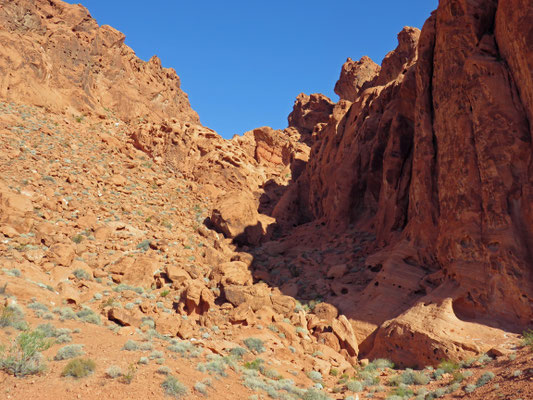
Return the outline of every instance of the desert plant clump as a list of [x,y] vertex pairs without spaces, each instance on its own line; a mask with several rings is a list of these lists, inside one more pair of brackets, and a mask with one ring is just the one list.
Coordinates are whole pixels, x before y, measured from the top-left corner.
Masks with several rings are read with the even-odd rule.
[[469,384],[464,387],[465,394],[466,393],[471,393],[475,391],[477,387],[477,386],[473,384]]
[[118,378],[118,377],[122,376],[122,372],[121,368],[115,365],[111,365],[106,371],[106,376],[112,379]]
[[91,277],[88,272],[83,269],[80,268],[73,271],[73,274],[77,279],[82,280],[90,280],[91,278]]
[[76,313],[77,317],[82,321],[90,323],[97,325],[101,325],[101,320],[100,315],[96,314],[92,309],[85,307],[84,308]]
[[84,354],[83,350],[83,345],[79,344],[70,344],[72,345],[67,345],[59,349],[55,357],[54,358],[55,361],[65,360],[81,356]]
[[529,330],[523,332],[522,344],[525,346],[529,346],[533,351],[533,329],[529,329]]
[[177,353],[181,356],[185,358],[195,358],[202,354],[202,350],[196,347],[192,343],[185,341],[180,341],[176,339],[172,339],[170,344],[167,348],[169,351]]
[[171,374],[171,369],[167,366],[161,366],[155,371],[158,373],[163,375],[167,375]]
[[195,391],[199,392],[200,393],[205,396],[207,395],[207,385],[204,383],[200,382],[196,382],[194,386]]
[[233,348],[229,351],[230,355],[231,355],[238,358],[242,358],[247,352],[247,350],[242,347],[237,347]]
[[387,359],[375,359],[367,365],[364,369],[365,371],[369,371],[380,370],[388,368],[393,369],[395,364],[391,361]]
[[177,378],[171,375],[168,375],[161,385],[167,395],[172,396],[176,398],[180,398],[186,395],[188,391],[187,387],[180,382]]
[[355,380],[351,380],[347,382],[346,383],[346,387],[349,391],[356,392],[360,392],[364,389],[364,385],[359,381]]
[[142,364],[145,365],[149,363],[149,358],[147,357],[142,357],[138,360],[138,364]]
[[68,362],[68,363],[63,370],[61,376],[66,377],[72,377],[78,379],[88,376],[94,372],[96,366],[94,361],[90,359],[75,359]]
[[124,372],[120,378],[120,382],[124,383],[125,384],[130,384],[133,380],[135,376],[137,370],[137,366],[134,364],[129,364],[128,369],[125,373]]
[[124,345],[122,349],[122,350],[131,351],[137,351],[139,346],[138,343],[133,340],[128,340]]
[[478,379],[476,382],[476,386],[479,387],[483,386],[493,379],[495,376],[495,374],[493,372],[489,371],[484,373],[478,378]]
[[206,372],[213,373],[219,376],[225,377],[227,376],[226,369],[227,365],[224,359],[219,355],[208,355],[208,361],[204,363],[200,363],[197,365],[197,369],[202,372]]
[[18,330],[24,331],[28,329],[28,325],[24,319],[24,313],[21,307],[17,304],[11,304],[7,306],[0,305],[0,328],[8,327],[12,327]]
[[264,345],[262,340],[257,338],[249,337],[251,338],[245,338],[243,342],[247,348],[251,351],[255,351],[257,353],[261,353],[265,351]]
[[0,349],[0,369],[15,376],[20,377],[36,374],[42,372],[46,367],[44,360],[40,352],[46,350],[51,346],[52,342],[44,336],[41,332],[37,331],[32,332],[28,331],[20,334],[13,342],[8,349]]
[[324,393],[315,389],[309,389],[302,395],[302,400],[330,400],[330,398]]
[[317,371],[308,371],[307,374],[308,378],[312,380],[314,382],[322,382],[323,378],[321,373]]

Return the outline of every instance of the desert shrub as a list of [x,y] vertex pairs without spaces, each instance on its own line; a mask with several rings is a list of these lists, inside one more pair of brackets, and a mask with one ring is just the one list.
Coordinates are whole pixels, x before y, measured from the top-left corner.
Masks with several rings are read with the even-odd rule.
[[82,280],[90,280],[91,278],[91,277],[88,272],[82,269],[77,269],[73,271],[73,274],[77,279]]
[[351,380],[347,382],[346,383],[346,387],[349,391],[356,392],[360,392],[364,389],[364,385],[359,381],[355,380]]
[[124,372],[120,378],[120,382],[127,384],[130,384],[133,380],[135,376],[137,369],[138,368],[134,365],[136,364],[130,364],[125,374]]
[[62,321],[67,320],[73,320],[77,319],[77,316],[75,312],[69,307],[63,307],[59,308],[54,308],[53,312],[59,315],[59,319]]
[[178,353],[183,357],[188,358],[194,358],[199,356],[202,352],[202,350],[196,347],[192,343],[185,341],[180,341],[173,339],[170,344],[167,348],[167,350]]
[[313,389],[309,389],[302,395],[302,400],[329,400],[329,397],[324,393],[320,391]]
[[230,355],[231,355],[238,358],[242,358],[247,352],[247,350],[242,347],[237,347],[233,348],[229,351]]
[[244,363],[244,367],[247,369],[254,370],[262,370],[263,368],[264,359],[258,358],[253,361]]
[[121,368],[115,365],[111,365],[106,371],[106,375],[110,378],[114,379],[120,377],[122,374]]
[[307,374],[308,378],[312,380],[314,382],[322,382],[323,378],[321,373],[317,371],[308,371]]
[[389,383],[396,386],[402,383],[408,385],[425,385],[429,383],[430,379],[427,375],[421,372],[417,372],[410,369],[406,369],[403,373],[394,377],[389,380]]
[[452,373],[456,370],[460,368],[460,365],[450,360],[443,360],[438,366],[438,368],[444,371],[444,373]]
[[17,304],[11,304],[7,306],[0,305],[0,328],[7,327],[12,327],[18,330],[27,330],[28,326],[24,319],[24,313],[21,307]]
[[82,351],[83,345],[79,344],[73,344],[71,345],[67,345],[59,349],[55,357],[54,356],[54,360],[58,361],[61,360],[65,360],[81,356],[84,354],[83,349]]
[[466,393],[471,393],[475,391],[477,387],[477,386],[473,384],[469,384],[464,387],[465,394]]
[[525,346],[529,346],[533,351],[533,329],[529,329],[529,330],[523,332],[522,344]]
[[155,350],[151,352],[149,357],[151,358],[149,359],[158,359],[163,357],[164,355],[163,351]]
[[479,387],[483,386],[493,379],[495,376],[495,374],[493,372],[489,371],[484,373],[483,373],[476,382],[476,386]]
[[264,370],[263,373],[267,378],[275,380],[279,380],[283,377],[277,370],[273,369],[266,369],[268,370]]
[[375,359],[367,365],[364,369],[364,370],[369,371],[371,371],[379,369],[394,368],[394,364],[392,361],[385,359]]
[[128,340],[124,345],[122,349],[123,350],[130,351],[134,351],[138,350],[138,343],[133,340]]
[[256,338],[251,337],[246,339],[243,342],[247,348],[251,351],[254,351],[258,353],[261,353],[265,351],[263,340]]
[[76,359],[69,361],[63,370],[61,376],[68,376],[73,377],[77,379],[85,377],[93,373],[95,369],[95,362],[90,359]]
[[161,366],[155,371],[158,373],[164,375],[169,375],[171,373],[171,369],[167,366]]
[[394,389],[390,394],[395,396],[404,397],[408,397],[408,398],[414,395],[414,392],[404,384],[400,384],[400,386]]
[[378,375],[375,370],[373,371],[368,371],[364,370],[358,372],[358,379],[361,380],[365,387],[366,386],[371,386],[379,384],[380,381]]
[[141,357],[138,362],[138,364],[142,364],[145,365],[149,363],[149,358],[147,357]]
[[166,394],[172,396],[176,398],[180,398],[186,395],[188,391],[187,387],[180,382],[177,378],[171,375],[168,375],[161,385],[164,390]]
[[96,314],[92,309],[85,307],[84,308],[76,313],[77,317],[81,320],[85,322],[91,323],[97,325],[101,325],[101,320],[100,315]]
[[39,373],[44,370],[46,366],[43,358],[40,352],[46,350],[51,346],[52,342],[48,339],[39,331],[21,333],[13,342],[9,348],[5,349],[0,352],[0,369],[10,374],[20,377]]
[[484,364],[488,362],[492,361],[492,359],[489,355],[485,353],[486,354],[482,354],[477,360],[479,363]]
[[225,377],[227,376],[226,369],[226,364],[224,360],[221,356],[217,355],[210,355],[208,361],[204,363],[200,363],[197,365],[197,369],[202,372],[206,372],[213,373],[220,376]]
[[27,305],[28,306],[26,307],[30,309],[48,312],[49,310],[47,306],[46,305],[39,302],[33,302]]
[[139,350],[144,351],[151,351],[153,348],[153,344],[151,342],[147,341],[148,342],[143,342],[139,344]]
[[201,382],[196,382],[194,386],[194,389],[198,392],[204,395],[207,395],[207,385]]

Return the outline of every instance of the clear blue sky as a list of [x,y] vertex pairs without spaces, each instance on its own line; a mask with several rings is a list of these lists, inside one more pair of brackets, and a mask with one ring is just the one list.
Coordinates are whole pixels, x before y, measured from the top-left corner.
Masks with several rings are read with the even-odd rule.
[[292,109],[295,97],[300,93],[322,93],[337,101],[333,89],[342,65],[348,56],[357,59],[366,54],[379,64],[387,52],[395,48],[397,43],[396,34],[405,26],[421,27],[430,14],[437,6],[438,0],[413,0],[402,2],[389,0],[375,1],[341,0],[322,1],[312,0],[225,1],[145,0],[69,0],[70,3],[82,3],[99,23],[111,25],[126,34],[126,43],[145,61],[155,54],[161,59],[164,67],[173,67],[181,78],[182,89],[188,93],[192,106],[199,114],[202,123],[227,138],[266,124],[278,129],[287,127],[287,116]]

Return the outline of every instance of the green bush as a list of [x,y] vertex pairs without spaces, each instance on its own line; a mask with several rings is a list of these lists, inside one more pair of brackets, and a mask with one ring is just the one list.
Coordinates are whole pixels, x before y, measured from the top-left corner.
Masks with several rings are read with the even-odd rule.
[[186,395],[188,391],[187,387],[180,382],[177,378],[169,374],[166,379],[162,383],[161,385],[164,390],[166,394],[172,396],[176,398],[180,398]]
[[45,369],[44,359],[40,352],[46,350],[51,346],[52,342],[48,339],[39,331],[21,333],[15,340],[7,350],[3,350],[0,354],[0,369],[10,374],[20,377],[39,373]]
[[73,359],[75,360],[70,360],[63,370],[61,376],[67,377],[68,376],[73,377],[77,379],[85,377],[93,373],[95,369],[95,361],[88,359]]
[[28,326],[24,319],[24,314],[20,306],[16,304],[12,304],[7,306],[0,305],[0,328],[8,327],[12,327],[18,330],[27,330]]
[[444,371],[444,373],[452,373],[456,370],[460,368],[460,365],[450,360],[443,360],[438,366],[438,368]]

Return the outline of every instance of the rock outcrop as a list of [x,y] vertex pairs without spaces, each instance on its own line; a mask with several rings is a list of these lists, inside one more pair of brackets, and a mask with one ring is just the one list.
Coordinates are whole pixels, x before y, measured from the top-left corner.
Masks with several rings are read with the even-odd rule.
[[55,112],[75,114],[80,118],[89,113],[129,120],[140,118],[161,119],[172,117],[188,122],[199,122],[198,115],[191,108],[187,96],[180,88],[180,79],[172,68],[162,68],[160,60],[154,55],[147,63],[137,58],[133,50],[124,44],[125,35],[107,25],[99,26],[84,6],[67,4],[61,1],[23,0],[17,1],[3,1],[0,8],[0,96],[6,100],[46,107]]
[[[347,84],[347,70],[361,66],[349,61],[343,68],[337,89],[341,97],[354,102],[342,113],[342,101],[335,106],[330,121],[321,130],[305,170],[277,205],[273,214],[285,226],[320,220],[334,231],[344,231],[353,225],[377,235],[372,257],[367,258],[366,265],[379,271],[354,305],[359,315],[353,322],[373,321],[378,325],[386,320],[376,317],[375,311],[390,305],[376,303],[387,301],[395,304],[382,317],[388,321],[360,346],[364,353],[423,363],[445,357],[458,357],[471,343],[459,337],[450,338],[451,327],[456,325],[468,331],[471,322],[518,331],[528,325],[533,317],[533,256],[533,200],[531,127],[532,109],[531,57],[533,42],[526,38],[533,5],[518,1],[478,1],[453,0],[441,3],[421,31],[406,27],[398,36],[399,46],[385,57],[377,78],[371,73],[359,83]],[[406,322],[417,319],[424,321],[447,320],[442,331],[428,328],[428,324]],[[420,304],[446,304],[429,314]],[[400,284],[402,274],[410,274],[410,279]]]

